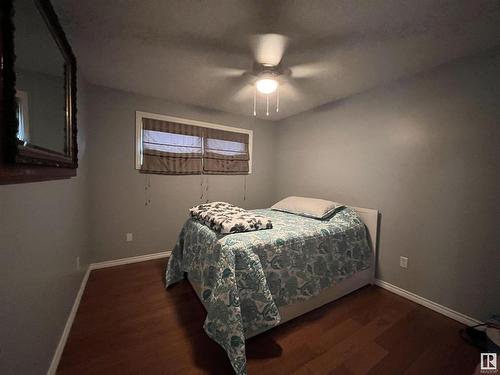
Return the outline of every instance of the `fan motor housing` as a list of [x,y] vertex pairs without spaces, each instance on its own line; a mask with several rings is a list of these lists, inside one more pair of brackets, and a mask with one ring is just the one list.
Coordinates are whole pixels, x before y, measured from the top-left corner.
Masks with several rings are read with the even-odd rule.
[[290,73],[290,69],[285,68],[280,64],[276,65],[264,64],[254,63],[254,66],[253,70],[255,75],[260,77],[264,76],[277,77],[283,75],[289,75]]

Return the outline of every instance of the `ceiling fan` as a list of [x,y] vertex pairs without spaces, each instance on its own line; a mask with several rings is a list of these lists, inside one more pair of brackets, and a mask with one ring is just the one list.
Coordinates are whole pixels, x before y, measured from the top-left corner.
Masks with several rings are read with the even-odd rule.
[[299,65],[289,68],[283,65],[282,60],[289,41],[287,37],[280,34],[271,33],[265,34],[254,35],[250,37],[250,45],[253,55],[254,61],[252,70],[226,69],[227,76],[238,76],[247,78],[244,84],[235,95],[235,99],[249,98],[249,89],[253,89],[253,115],[257,117],[257,99],[258,95],[263,95],[266,103],[266,116],[270,115],[269,107],[274,98],[275,112],[279,112],[280,92],[280,86],[286,87],[286,91],[282,93],[287,96],[301,97],[292,79],[299,78],[308,78],[318,74],[325,68],[320,64],[305,64]]
[[257,90],[264,94],[269,94],[275,92],[279,87],[278,77],[290,75],[291,71],[283,67],[281,63],[288,41],[285,36],[278,34],[263,34],[250,37],[250,43],[254,56],[254,65],[251,74],[257,79],[255,83]]

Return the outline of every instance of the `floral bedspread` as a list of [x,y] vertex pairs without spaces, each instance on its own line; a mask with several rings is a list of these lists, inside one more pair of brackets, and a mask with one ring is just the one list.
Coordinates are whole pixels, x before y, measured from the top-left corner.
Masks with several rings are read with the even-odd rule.
[[264,330],[278,324],[280,320],[278,308],[317,295],[321,290],[371,266],[372,259],[365,226],[357,214],[351,208],[343,208],[327,220],[319,220],[267,209],[252,210],[269,218],[273,221],[273,229],[224,235],[217,233],[194,219],[189,219],[183,227],[169,261],[166,274],[166,286],[184,279],[184,272],[188,272],[190,279],[200,283],[202,287],[201,298],[207,310],[207,315],[204,325],[205,332],[226,350],[236,374],[246,374],[245,334]]

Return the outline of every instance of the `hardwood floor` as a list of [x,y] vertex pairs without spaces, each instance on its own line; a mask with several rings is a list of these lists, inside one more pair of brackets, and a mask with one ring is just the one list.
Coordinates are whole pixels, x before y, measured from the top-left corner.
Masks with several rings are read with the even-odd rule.
[[[376,286],[367,286],[345,297],[247,341],[248,374],[472,374],[479,360],[479,352],[459,339],[458,331],[463,325]],[[231,367],[224,351],[204,333],[202,326],[206,312],[187,281],[165,290],[163,280],[166,259],[157,260],[92,271],[58,369],[59,374],[232,374]]]

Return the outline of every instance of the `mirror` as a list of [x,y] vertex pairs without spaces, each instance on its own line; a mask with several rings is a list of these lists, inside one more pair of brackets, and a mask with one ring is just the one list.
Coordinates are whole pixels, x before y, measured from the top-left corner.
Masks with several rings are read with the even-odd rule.
[[[76,125],[76,61],[49,0],[2,0],[2,35],[1,52],[5,67],[2,71],[2,135],[7,136],[2,148],[3,156],[2,171],[0,171],[0,180],[4,174],[14,174],[18,177],[26,175],[26,181],[69,177],[76,174],[77,160]],[[44,176],[43,165],[50,174]]]
[[32,0],[16,0],[14,4],[14,23],[16,27],[14,37],[14,41],[16,56],[15,66],[16,84],[16,99],[17,105],[16,116],[18,123],[18,131],[17,136],[21,141],[63,154],[65,153],[65,95],[64,70],[65,60],[44,19]]

